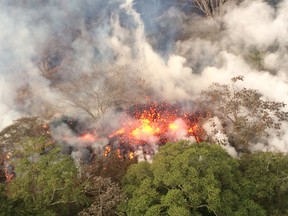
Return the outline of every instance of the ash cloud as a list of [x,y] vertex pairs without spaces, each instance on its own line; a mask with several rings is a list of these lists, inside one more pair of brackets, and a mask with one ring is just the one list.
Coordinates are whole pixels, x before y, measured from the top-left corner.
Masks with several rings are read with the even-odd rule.
[[[147,85],[146,93],[158,99],[174,103],[193,99],[213,82],[228,83],[232,77],[240,74],[245,76],[245,87],[258,89],[265,99],[287,102],[288,94],[288,20],[288,0],[284,0],[272,5],[260,0],[252,1],[242,1],[238,4],[227,4],[225,15],[209,20],[189,12],[188,8],[173,0],[165,1],[124,0],[96,1],[89,0],[53,1],[13,1],[3,0],[0,4],[0,100],[1,129],[10,124],[12,120],[24,115],[37,115],[50,119],[54,116],[69,113],[71,106],[59,106],[59,101],[64,102],[68,92],[63,86],[92,77],[97,78],[89,87],[94,90],[99,86],[106,86],[107,80],[113,79],[107,71],[117,67],[126,68],[134,83],[129,80],[122,83],[127,86],[120,101],[110,106],[125,106],[129,99],[137,97],[136,91],[143,91],[135,80],[143,79]],[[280,138],[272,137],[269,141],[274,150],[286,152],[288,144],[287,136],[288,126],[283,124]],[[85,90],[82,84],[81,88],[75,90],[75,96]],[[264,144],[258,143],[257,149],[266,148]],[[80,104],[86,103],[80,100]]]

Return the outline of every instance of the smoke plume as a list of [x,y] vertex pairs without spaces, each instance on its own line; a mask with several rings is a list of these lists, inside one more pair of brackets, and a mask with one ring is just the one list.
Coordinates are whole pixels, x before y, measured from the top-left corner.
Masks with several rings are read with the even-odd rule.
[[[111,120],[110,125],[117,124],[117,110],[145,100],[145,95],[171,103],[184,103],[196,97],[213,82],[228,83],[233,76],[244,75],[243,87],[258,89],[264,99],[288,102],[288,13],[288,0],[284,0],[274,4],[259,0],[253,1],[245,0],[237,3],[232,0],[225,5],[225,13],[212,19],[207,19],[192,11],[190,7],[175,0],[110,0],[104,1],[96,0],[65,0],[57,1],[1,0],[0,5],[0,109],[1,120],[0,128],[7,126],[14,120],[22,116],[36,115],[49,120],[63,114],[80,115],[98,121],[100,117]],[[255,150],[288,151],[288,124],[283,124],[279,136],[273,135],[269,138],[270,147],[260,143],[255,146]],[[69,135],[67,127],[62,125],[54,134],[58,135],[62,131]],[[178,137],[186,135],[179,132]],[[73,142],[79,143],[76,137]],[[182,124],[180,119],[177,124]]]

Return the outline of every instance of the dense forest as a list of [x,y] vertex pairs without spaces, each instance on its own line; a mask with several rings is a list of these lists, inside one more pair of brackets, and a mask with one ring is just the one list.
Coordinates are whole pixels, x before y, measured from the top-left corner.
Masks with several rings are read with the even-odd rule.
[[288,215],[288,58],[288,0],[53,0],[1,0],[0,8],[0,216],[52,215],[76,216],[144,216],[179,215],[220,216],[232,215],[239,216],[255,215],[284,216]]

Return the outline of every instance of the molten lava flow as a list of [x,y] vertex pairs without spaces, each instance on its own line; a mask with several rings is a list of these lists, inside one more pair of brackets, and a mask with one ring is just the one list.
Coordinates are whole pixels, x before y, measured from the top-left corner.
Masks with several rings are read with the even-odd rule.
[[[146,155],[153,155],[157,148],[157,145],[162,145],[168,142],[176,142],[185,139],[194,140],[197,142],[202,142],[204,131],[199,123],[202,116],[197,113],[187,113],[182,110],[180,106],[168,104],[168,103],[154,103],[135,105],[120,113],[118,125],[112,132],[110,128],[103,127],[104,133],[97,132],[91,129],[87,129],[84,124],[74,119],[72,121],[65,119],[64,123],[70,128],[72,133],[64,135],[61,139],[68,144],[72,143],[73,144],[77,143],[78,145],[84,147],[104,140],[109,142],[103,150],[103,156],[107,157],[115,150],[119,158],[124,159],[132,159],[140,154]],[[139,148],[143,149],[142,154],[139,150],[139,154],[136,152]]]
[[88,133],[84,134],[80,137],[83,141],[88,142],[95,142],[96,141],[96,137],[92,134],[91,133]]
[[175,130],[179,129],[179,126],[173,123],[171,123],[168,125],[169,129],[169,130],[173,131],[177,131]]
[[198,126],[199,120],[197,117],[192,114],[182,113],[180,109],[174,105],[170,105],[166,103],[151,103],[149,104],[133,106],[128,112],[124,114],[123,119],[121,123],[121,128],[112,133],[108,138],[117,138],[122,143],[133,145],[152,144],[161,144],[165,143],[169,141],[179,141],[177,140],[194,137],[198,143],[202,141],[201,137],[203,134],[202,128]]
[[159,133],[160,133],[160,129],[161,128],[157,127],[157,124],[153,124],[149,119],[140,119],[139,126],[132,130],[130,134],[134,138],[138,140],[145,139],[145,137],[153,136]]

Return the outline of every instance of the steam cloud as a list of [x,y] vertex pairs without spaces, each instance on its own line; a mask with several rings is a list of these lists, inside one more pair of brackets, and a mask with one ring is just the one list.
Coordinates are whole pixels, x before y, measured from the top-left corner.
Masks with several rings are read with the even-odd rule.
[[[204,19],[186,12],[190,9],[171,0],[167,1],[139,0],[110,0],[106,1],[84,0],[55,1],[1,0],[0,5],[0,110],[1,119],[0,128],[7,126],[15,119],[27,115],[37,115],[47,118],[70,111],[69,107],[57,107],[58,102],[63,100],[65,93],[61,87],[83,76],[91,76],[95,67],[109,70],[110,66],[129,68],[129,76],[144,78],[154,96],[172,103],[192,99],[213,82],[228,83],[233,76],[245,75],[245,87],[258,89],[265,99],[288,102],[288,1],[284,0],[272,5],[260,0],[252,1],[243,1],[236,6],[231,0],[226,6],[226,15],[215,19]],[[288,124],[283,124],[280,138],[271,136],[268,147],[260,143],[254,149],[288,152]],[[96,87],[105,80],[98,77],[92,87]],[[127,98],[135,93],[135,86],[125,94]],[[106,77],[104,72],[101,76]]]

